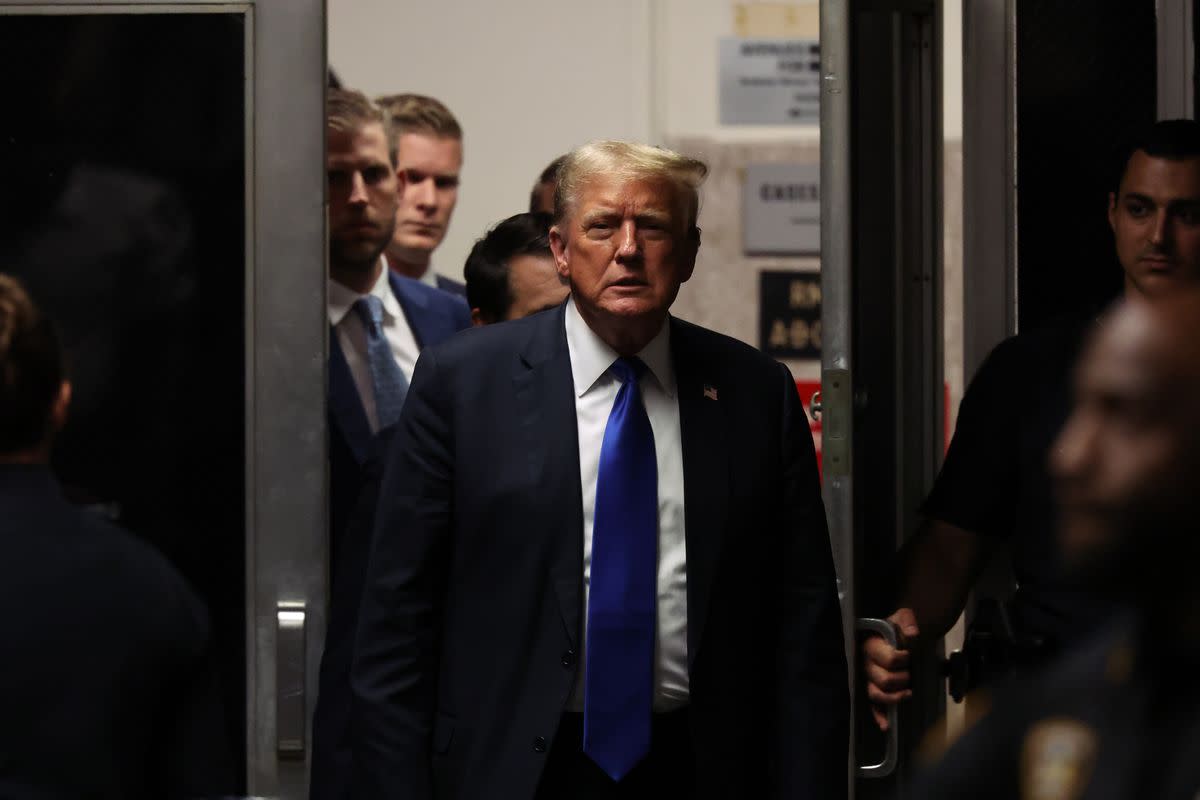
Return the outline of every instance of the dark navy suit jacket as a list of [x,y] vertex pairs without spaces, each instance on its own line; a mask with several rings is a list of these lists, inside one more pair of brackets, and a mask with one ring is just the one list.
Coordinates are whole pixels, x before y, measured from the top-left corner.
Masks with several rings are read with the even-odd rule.
[[[335,562],[340,554],[340,539],[362,486],[363,468],[371,451],[373,436],[347,362],[335,335],[331,332],[330,342],[328,407],[329,411],[331,496],[330,507],[332,556]],[[471,325],[470,312],[463,300],[412,279],[389,272],[391,287],[403,310],[420,349],[436,344]]]
[[462,297],[466,296],[465,284],[438,274],[436,277],[437,287],[442,290]]
[[215,683],[208,614],[180,575],[159,552],[131,534],[69,504],[47,466],[0,464],[0,610],[0,796],[8,800],[78,798],[101,800],[162,800],[229,795],[235,788],[231,754],[223,738],[224,722]]
[[[349,744],[346,738],[350,707],[349,670],[364,562],[369,548],[379,471],[391,436],[388,429],[373,437],[345,357],[335,335],[331,335],[329,373],[331,597],[330,622],[322,661],[319,694],[315,714],[310,796],[315,800],[345,797],[348,778]],[[470,326],[469,310],[461,299],[391,271],[389,281],[421,348],[431,346]]]
[[[387,459],[353,651],[353,797],[359,798],[518,800],[533,798],[579,668],[583,609],[583,526],[576,410],[563,308],[471,331],[423,352]],[[696,798],[836,798],[846,796],[849,703],[848,682],[835,577],[811,434],[793,379],[784,366],[729,338],[672,318],[671,341],[681,425],[687,556],[689,721],[696,758]]]

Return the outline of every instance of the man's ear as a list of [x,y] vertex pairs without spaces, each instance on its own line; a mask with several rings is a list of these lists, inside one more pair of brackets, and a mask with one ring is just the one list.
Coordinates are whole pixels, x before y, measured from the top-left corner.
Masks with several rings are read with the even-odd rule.
[[701,241],[701,231],[699,227],[693,225],[685,237],[681,257],[681,283],[688,281],[693,273]]
[[549,235],[549,240],[557,271],[560,276],[564,279],[569,279],[570,274],[568,264],[567,252],[568,248],[567,241],[563,235],[559,225],[556,224],[550,228]]
[[486,325],[487,321],[483,317],[481,310],[477,306],[471,309],[472,326],[479,327]]
[[69,414],[69,410],[72,394],[72,387],[70,382],[64,380],[60,385],[58,392],[54,400],[51,410],[50,418],[51,430],[55,433],[61,431],[66,424]]
[[1116,229],[1117,198],[1117,194],[1111,191],[1108,196],[1109,200],[1107,215],[1110,227],[1115,233]]

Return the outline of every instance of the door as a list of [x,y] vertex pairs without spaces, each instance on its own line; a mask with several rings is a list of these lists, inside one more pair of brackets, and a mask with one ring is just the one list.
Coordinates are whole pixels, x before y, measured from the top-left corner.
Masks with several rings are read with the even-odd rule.
[[862,618],[882,618],[895,609],[890,586],[898,546],[917,525],[919,504],[931,486],[943,453],[944,397],[942,366],[942,231],[941,28],[938,4],[931,2],[859,2],[822,3],[822,260],[823,310],[822,395],[825,492],[840,579],[854,702],[853,790],[856,797],[888,797],[909,776],[908,752],[942,711],[937,659],[916,668],[919,701],[905,705],[889,737],[882,736],[872,722],[861,683],[857,645]]
[[58,2],[22,3],[0,0],[0,73],[9,110],[0,121],[0,158],[7,187],[0,202],[0,264],[23,279],[62,332],[76,394],[72,419],[56,448],[53,466],[74,500],[108,516],[158,547],[188,579],[209,609],[222,689],[227,745],[237,762],[240,793],[305,797],[307,730],[323,631],[326,573],[324,387],[324,263],[323,160],[324,10],[322,0],[248,0],[234,3]]

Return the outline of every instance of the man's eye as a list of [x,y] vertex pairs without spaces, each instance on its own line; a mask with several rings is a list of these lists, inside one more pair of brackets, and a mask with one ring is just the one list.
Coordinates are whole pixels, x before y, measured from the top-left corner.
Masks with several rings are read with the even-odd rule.
[[435,184],[438,189],[449,189],[456,188],[459,182],[457,178],[447,177],[440,177],[435,180]]
[[1151,211],[1148,205],[1136,202],[1131,202],[1126,204],[1127,213],[1136,218],[1140,218],[1146,216]]
[[1182,223],[1190,226],[1200,224],[1200,208],[1190,207],[1186,207],[1179,210],[1177,217]]
[[391,170],[381,167],[368,168],[364,173],[364,180],[369,183],[374,184],[386,179]]

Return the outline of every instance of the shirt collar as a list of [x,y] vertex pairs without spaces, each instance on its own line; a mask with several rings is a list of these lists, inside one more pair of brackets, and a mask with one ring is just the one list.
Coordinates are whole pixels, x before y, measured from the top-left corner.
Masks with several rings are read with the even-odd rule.
[[[328,292],[327,305],[330,324],[335,327],[340,324],[359,299],[364,296],[330,278],[328,282]],[[380,261],[382,268],[379,276],[370,293],[381,300],[385,316],[385,322],[400,318],[402,310],[390,284],[389,275],[389,268],[385,259],[381,256]]]
[[[576,396],[580,397],[587,393],[607,371],[619,355],[588,326],[577,309],[572,296],[567,302],[565,326]],[[642,360],[661,388],[668,396],[674,398],[676,389],[675,380],[670,353],[670,322],[665,320],[661,330],[636,356]]]

